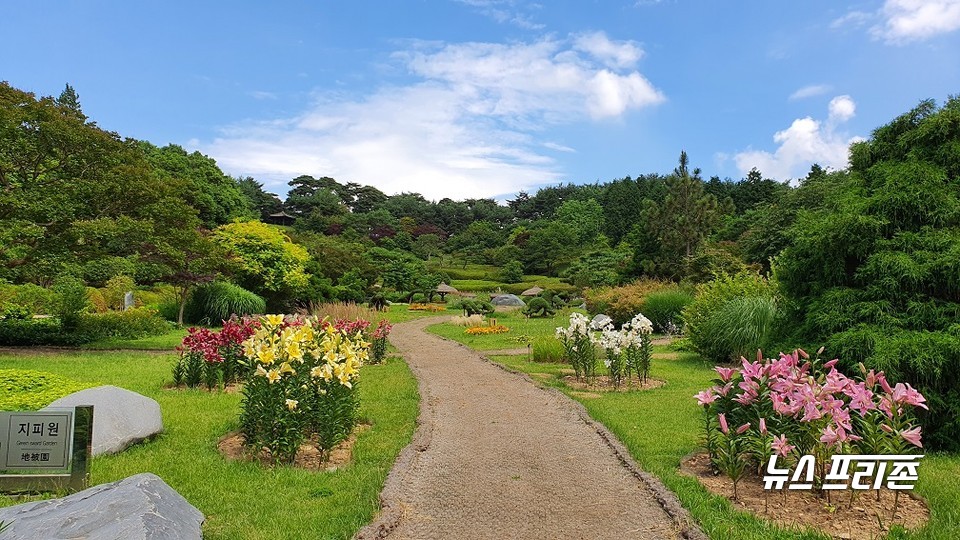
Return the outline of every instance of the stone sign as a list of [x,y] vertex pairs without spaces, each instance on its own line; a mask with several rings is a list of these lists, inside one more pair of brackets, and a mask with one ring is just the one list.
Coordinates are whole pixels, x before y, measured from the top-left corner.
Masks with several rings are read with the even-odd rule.
[[73,430],[73,409],[65,409],[58,411],[0,412],[0,470],[13,471],[35,471],[40,470],[53,473],[69,473],[71,450],[71,441]]
[[89,474],[89,460],[93,428],[93,406],[84,405],[70,408],[50,408],[40,411],[14,411],[0,412],[0,492],[45,491],[68,489],[74,491],[82,490],[87,486]]

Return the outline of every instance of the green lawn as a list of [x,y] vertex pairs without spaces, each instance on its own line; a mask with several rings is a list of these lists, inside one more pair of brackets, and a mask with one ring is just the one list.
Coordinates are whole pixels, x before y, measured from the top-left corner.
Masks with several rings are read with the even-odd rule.
[[[27,356],[0,355],[0,368],[34,369],[61,375],[90,385],[111,384],[133,390],[159,401],[166,431],[159,437],[114,456],[96,457],[92,463],[92,482],[96,484],[113,481],[142,472],[154,472],[207,516],[203,537],[210,539],[299,539],[305,537],[328,539],[348,539],[363,525],[371,520],[379,506],[378,497],[386,476],[400,450],[410,441],[415,425],[419,399],[414,378],[404,362],[395,358],[383,365],[362,367],[361,392],[361,416],[372,422],[373,427],[359,436],[354,452],[354,463],[334,472],[316,473],[282,467],[271,469],[252,464],[226,462],[215,449],[219,437],[236,428],[240,396],[193,390],[166,390],[161,387],[169,381],[174,355],[147,355],[128,352],[73,352]],[[0,506],[14,504],[13,500],[0,497]]]
[[526,318],[518,311],[496,313],[487,317],[497,319],[497,322],[510,328],[509,332],[502,334],[481,335],[473,336],[465,333],[466,328],[457,326],[444,322],[429,326],[427,331],[446,338],[455,340],[465,344],[476,350],[489,350],[522,348],[526,346],[526,342],[520,339],[524,337],[531,338],[535,336],[548,335],[552,336],[557,326],[568,326],[570,311],[565,310],[550,318]]

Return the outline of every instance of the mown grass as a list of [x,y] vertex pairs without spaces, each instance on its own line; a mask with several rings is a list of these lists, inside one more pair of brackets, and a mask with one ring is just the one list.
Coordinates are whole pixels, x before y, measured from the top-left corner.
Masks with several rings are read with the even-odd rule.
[[[350,538],[360,527],[371,520],[378,507],[378,497],[384,481],[399,451],[410,441],[415,425],[419,399],[414,378],[402,360],[393,359],[382,365],[363,367],[360,385],[362,416],[374,425],[358,437],[352,463],[334,472],[316,473],[287,467],[265,468],[255,464],[226,462],[216,449],[219,437],[236,428],[240,398],[238,394],[209,393],[201,390],[170,390],[161,388],[169,381],[174,355],[147,355],[128,352],[71,352],[60,354],[0,355],[0,368],[33,369],[66,376],[91,385],[110,384],[126,388],[159,401],[166,431],[154,440],[131,448],[118,455],[93,458],[91,470],[92,484],[109,482],[142,472],[154,472],[206,515],[205,539],[294,540],[304,538]],[[0,507],[17,503],[10,498],[0,498]]]
[[139,350],[166,350],[171,351],[180,344],[182,340],[187,334],[187,328],[174,328],[164,334],[134,339],[114,338],[106,338],[82,345],[80,348],[90,350],[107,350],[116,349]]
[[[573,391],[559,380],[560,372],[569,373],[567,364],[529,362],[525,356],[497,356],[492,359],[513,369],[533,375],[544,384],[557,387],[582,403],[593,418],[607,426],[626,446],[642,468],[656,475],[675,493],[708,535],[716,540],[755,540],[778,538],[802,540],[826,537],[811,530],[785,530],[745,512],[735,510],[727,499],[710,494],[696,479],[679,474],[678,469],[681,460],[700,446],[701,412],[692,395],[709,386],[715,374],[711,366],[693,353],[683,353],[674,359],[654,358],[651,376],[667,380],[665,387],[640,392],[604,393],[595,397]],[[887,536],[891,539],[943,540],[960,538],[960,455],[929,454],[923,459],[916,493],[928,501],[931,511],[931,520],[926,526],[914,532],[894,531]],[[655,347],[657,353],[668,352],[667,347]]]
[[486,350],[509,349],[526,347],[527,342],[535,336],[547,335],[552,336],[557,326],[567,326],[570,311],[565,310],[550,318],[527,318],[518,311],[508,312],[499,312],[489,316],[487,320],[496,318],[497,322],[506,326],[511,330],[503,334],[480,335],[474,336],[465,333],[466,328],[455,326],[447,322],[438,323],[427,327],[427,331],[443,337],[461,342],[476,350]]

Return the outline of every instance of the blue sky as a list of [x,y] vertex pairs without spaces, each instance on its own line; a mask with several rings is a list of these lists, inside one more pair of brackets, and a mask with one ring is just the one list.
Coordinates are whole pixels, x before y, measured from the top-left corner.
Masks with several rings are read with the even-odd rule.
[[57,95],[67,81],[78,90],[85,113],[105,128],[160,145],[175,143],[211,155],[229,175],[251,175],[282,195],[289,179],[302,173],[373,185],[387,192],[418,191],[431,199],[503,196],[557,182],[584,183],[672,170],[681,149],[708,175],[740,179],[754,165],[770,178],[802,177],[814,161],[836,169],[845,166],[847,144],[929,97],[941,101],[960,90],[960,0],[884,0],[844,3],[821,0],[798,2],[696,2],[679,0],[526,2],[517,0],[326,1],[233,2],[8,1],[0,21],[7,46],[0,48],[0,79],[40,95]]

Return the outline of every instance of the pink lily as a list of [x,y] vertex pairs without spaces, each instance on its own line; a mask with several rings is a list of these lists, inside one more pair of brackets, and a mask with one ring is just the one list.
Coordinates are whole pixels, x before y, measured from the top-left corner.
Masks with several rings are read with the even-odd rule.
[[738,435],[743,433],[749,429],[751,425],[749,422],[742,425],[737,428],[736,432]]
[[900,435],[903,439],[917,447],[922,448],[921,437],[921,427],[916,427],[909,430],[901,430]]
[[720,376],[723,382],[727,382],[731,380],[731,379],[738,371],[734,368],[725,368],[718,366],[714,368]]
[[766,418],[760,418],[759,423],[759,430],[762,435],[766,435],[768,433],[766,424],[765,419]]
[[718,416],[720,428],[725,435],[729,433],[729,429],[726,418],[724,413],[720,413]]
[[714,402],[718,397],[718,396],[709,390],[705,390],[700,392],[694,396],[697,400],[699,405],[705,407]]
[[782,434],[774,438],[773,442],[771,443],[771,447],[775,450],[777,454],[783,457],[787,457],[791,451],[795,448],[795,446],[789,445],[785,436]]

